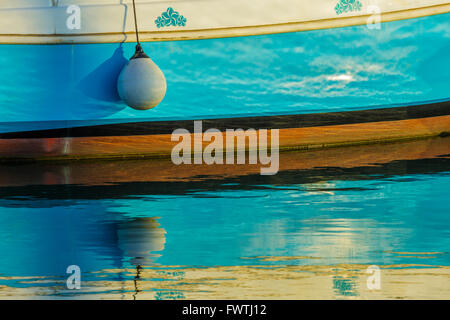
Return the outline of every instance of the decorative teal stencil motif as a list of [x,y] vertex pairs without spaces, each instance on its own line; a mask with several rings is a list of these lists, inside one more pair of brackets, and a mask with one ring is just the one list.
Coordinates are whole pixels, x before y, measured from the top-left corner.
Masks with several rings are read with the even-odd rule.
[[171,7],[169,7],[166,11],[161,14],[155,21],[155,23],[158,28],[170,26],[185,26],[186,24],[187,19],[183,16],[181,15]]
[[360,1],[356,0],[339,0],[341,1],[337,3],[334,9],[335,9],[337,15],[341,14],[342,13],[356,11],[361,11],[362,5],[362,3]]

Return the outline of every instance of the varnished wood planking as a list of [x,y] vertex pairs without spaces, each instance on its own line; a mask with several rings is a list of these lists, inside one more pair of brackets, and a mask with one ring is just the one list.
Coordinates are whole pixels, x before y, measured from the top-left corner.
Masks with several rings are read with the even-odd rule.
[[[170,134],[155,135],[88,137],[16,139],[0,139],[0,157],[3,161],[24,158],[40,160],[51,159],[105,158],[162,157],[168,157],[177,142],[172,142]],[[279,139],[280,149],[307,149],[356,144],[373,143],[387,141],[407,139],[430,136],[435,136],[450,131],[450,116],[438,116],[429,118],[394,121],[386,121],[328,126],[283,129],[279,129]],[[204,147],[210,142],[203,142]],[[204,126],[203,130],[209,128]]]

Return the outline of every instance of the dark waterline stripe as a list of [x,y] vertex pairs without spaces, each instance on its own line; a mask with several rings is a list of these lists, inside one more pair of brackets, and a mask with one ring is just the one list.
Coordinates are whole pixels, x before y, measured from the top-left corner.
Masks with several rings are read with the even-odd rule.
[[[352,111],[291,115],[269,116],[211,119],[202,120],[204,130],[215,128],[223,131],[227,129],[285,129],[366,123],[374,122],[407,120],[450,115],[450,100],[448,101],[402,107]],[[123,123],[40,130],[2,133],[0,139],[43,138],[82,137],[117,136],[128,136],[170,134],[176,129],[183,128],[193,133],[194,127],[194,120],[178,120],[174,121],[154,121]]]

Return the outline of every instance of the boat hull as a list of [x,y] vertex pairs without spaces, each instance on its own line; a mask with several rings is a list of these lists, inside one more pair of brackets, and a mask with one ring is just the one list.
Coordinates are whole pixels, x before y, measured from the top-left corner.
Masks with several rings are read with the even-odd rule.
[[[117,92],[117,76],[134,52],[134,43],[107,43],[47,45],[0,45],[0,77],[5,80],[0,87],[0,157],[5,159],[94,158],[140,155],[153,156],[168,156],[174,144],[170,139],[170,130],[192,126],[194,120],[212,121],[210,127],[225,130],[229,128],[280,129],[280,149],[298,149],[412,138],[442,134],[450,131],[448,119],[450,83],[449,39],[450,17],[449,13],[380,24],[380,29],[369,29],[366,25],[323,30],[220,39],[143,43],[144,49],[166,75],[168,88],[166,96],[160,105],[148,111],[136,111],[124,105]],[[325,120],[307,128],[297,119],[319,115],[324,119],[337,112],[344,122],[331,125]],[[420,107],[420,117],[409,118],[409,110]],[[158,126],[166,128],[164,132],[140,133]],[[126,134],[114,135],[117,130],[125,127]],[[391,113],[404,114],[394,119],[390,118]],[[281,117],[284,122],[266,120]],[[94,132],[101,126],[105,127],[100,134]],[[361,117],[362,110],[370,113]],[[377,121],[366,121],[374,117]],[[436,114],[436,104],[440,111]]]
[[[425,105],[359,111],[297,115],[216,119],[202,120],[202,132],[212,129],[223,131],[232,129],[251,128],[257,131],[269,129],[269,142],[273,129],[278,130],[277,148],[283,150],[305,150],[361,144],[382,143],[393,141],[414,139],[426,137],[450,135],[450,101]],[[7,133],[0,135],[0,161],[61,160],[136,158],[159,158],[170,157],[179,140],[173,138],[171,133],[180,128],[188,130],[190,142],[196,140],[195,121],[177,121],[143,122],[102,125]],[[202,140],[201,153],[211,142]],[[245,144],[240,147],[249,150],[250,146]],[[191,147],[190,151],[193,156],[197,152]],[[271,147],[270,141],[265,147]]]

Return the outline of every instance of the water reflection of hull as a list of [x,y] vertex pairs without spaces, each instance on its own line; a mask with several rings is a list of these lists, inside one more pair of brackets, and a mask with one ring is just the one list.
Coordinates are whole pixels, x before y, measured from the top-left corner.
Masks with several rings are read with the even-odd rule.
[[[44,163],[0,166],[1,225],[5,227],[0,236],[0,273],[9,277],[0,277],[0,296],[5,291],[16,296],[73,294],[64,288],[65,268],[70,264],[79,264],[83,271],[83,289],[75,297],[178,299],[187,298],[389,298],[397,297],[414,298],[447,297],[448,268],[438,266],[447,265],[448,259],[444,225],[448,214],[444,204],[435,203],[432,216],[423,210],[424,199],[439,192],[445,195],[445,189],[431,181],[415,181],[412,185],[392,184],[392,180],[415,180],[420,173],[441,173],[450,170],[450,137],[382,145],[374,145],[282,154],[281,171],[277,176],[261,177],[257,166],[191,166],[192,171],[165,161],[139,161],[83,162],[49,165]],[[365,289],[366,267],[371,264],[380,265],[383,270],[383,290],[374,292]],[[402,243],[421,243],[425,237],[429,242],[420,252],[408,252]],[[392,207],[392,195],[403,190],[411,191]],[[237,203],[241,210],[229,210],[229,203]],[[189,195],[184,197],[158,196],[162,194]],[[376,189],[380,179],[386,183],[384,188]],[[433,222],[438,228],[419,228]],[[237,292],[235,288],[243,285],[248,289]],[[368,202],[377,206],[361,208]],[[332,184],[313,183],[334,180]],[[166,229],[170,240],[166,248]],[[412,226],[421,232],[410,233]],[[249,195],[259,193],[258,197],[249,199]],[[293,188],[276,188],[287,184]],[[307,211],[305,204],[315,207]],[[270,196],[282,193],[280,198]]]
[[[81,299],[112,299],[161,300],[200,299],[204,300],[217,299],[221,300],[250,299],[361,299],[448,299],[450,295],[449,267],[428,267],[421,265],[391,265],[382,267],[382,290],[370,290],[367,286],[367,265],[346,265],[324,266],[320,265],[308,266],[277,266],[273,268],[254,266],[241,266],[194,268],[183,268],[169,267],[140,269],[138,278],[130,278],[119,281],[105,281],[100,276],[89,281],[87,290],[83,290],[75,297]],[[56,297],[59,287],[44,286],[48,278],[36,279],[36,288],[25,288],[9,286],[0,289],[1,299],[34,297],[38,294]],[[136,269],[102,270],[112,274],[136,274]]]
[[[1,242],[0,249],[4,256],[0,260],[0,273],[12,276],[9,280],[14,281],[15,276],[29,275],[32,280],[39,281],[41,276],[52,276],[53,280],[59,281],[64,290],[64,281],[67,277],[66,270],[69,265],[78,265],[83,273],[83,279],[90,272],[96,272],[103,269],[112,269],[130,267],[134,268],[143,264],[149,266],[154,265],[165,245],[165,231],[154,217],[148,217],[124,219],[106,211],[101,205],[96,208],[91,207],[91,211],[86,214],[77,213],[72,210],[66,210],[47,208],[34,208],[35,214],[24,219],[20,214],[16,214],[14,218],[9,219],[16,227],[20,226],[20,231],[27,234],[27,242],[11,241],[11,237],[4,238]],[[1,219],[8,219],[9,214],[8,209],[4,207]],[[33,263],[22,263],[25,261],[33,261]],[[91,244],[96,244],[88,248],[86,246]]]
[[[364,145],[330,149],[280,153],[280,172],[274,177],[260,176],[261,164],[227,165],[175,165],[168,159],[154,160],[86,161],[50,164],[41,163],[27,164],[4,164],[0,166],[1,186],[0,192],[3,196],[25,194],[27,189],[20,186],[33,185],[37,188],[54,188],[56,196],[64,197],[64,191],[57,185],[65,185],[69,188],[67,196],[95,198],[103,196],[149,193],[166,193],[183,194],[188,188],[209,189],[246,188],[246,181],[254,181],[284,184],[325,181],[335,177],[349,179],[368,179],[372,176],[384,176],[447,171],[450,167],[448,156],[450,152],[450,138],[437,138],[385,144]],[[96,185],[102,189],[101,193],[92,192]],[[237,185],[228,185],[224,182],[237,183]]]
[[[288,266],[280,265],[273,267],[247,266],[214,267],[204,268],[171,268],[171,273],[180,275],[170,276],[162,276],[160,270],[150,268],[143,270],[141,275],[143,279],[150,279],[159,278],[163,281],[139,281],[140,292],[136,295],[132,293],[128,293],[125,298],[150,299],[217,299],[221,300],[248,299],[439,299],[447,299],[450,295],[450,267],[426,267],[418,265],[391,265],[382,267],[382,290],[370,290],[367,285],[367,265],[342,265],[328,266],[324,265],[304,266]],[[103,283],[92,283],[96,291],[103,292],[114,288],[102,287]],[[120,296],[112,294],[107,297],[112,299]],[[130,280],[127,285],[132,290],[133,286]],[[220,287],[216,284],[220,280]]]

